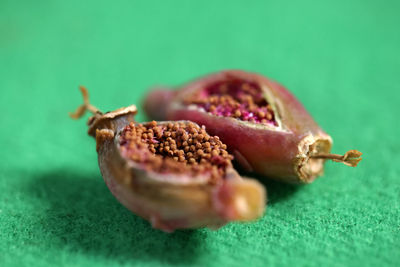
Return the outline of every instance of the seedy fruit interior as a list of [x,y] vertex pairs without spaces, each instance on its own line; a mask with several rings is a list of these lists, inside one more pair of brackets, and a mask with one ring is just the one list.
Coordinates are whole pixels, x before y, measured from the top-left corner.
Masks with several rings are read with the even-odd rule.
[[131,123],[124,128],[120,135],[119,141],[121,153],[124,157],[141,164],[146,169],[161,173],[167,173],[186,174],[194,177],[200,174],[210,174],[211,181],[215,182],[225,175],[227,166],[231,166],[232,155],[228,154],[226,145],[221,142],[217,136],[210,136],[205,130],[205,128],[191,122],[171,122],[159,123],[154,121],[144,124],[137,124]]
[[261,88],[258,84],[239,79],[230,79],[209,84],[205,87],[197,91],[184,101],[186,105],[195,105],[216,116],[232,117],[237,119],[254,123],[269,124],[269,125],[278,126],[273,109],[266,99]]

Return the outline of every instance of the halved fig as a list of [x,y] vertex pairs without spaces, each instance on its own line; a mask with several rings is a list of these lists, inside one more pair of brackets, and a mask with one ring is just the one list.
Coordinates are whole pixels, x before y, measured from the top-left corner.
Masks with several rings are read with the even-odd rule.
[[132,106],[103,114],[89,103],[86,88],[80,87],[86,102],[70,117],[79,118],[88,110],[95,114],[88,120],[89,134],[95,137],[99,164],[102,175],[108,187],[114,196],[127,208],[138,215],[151,222],[153,227],[169,232],[176,229],[206,227],[215,229],[231,221],[250,221],[258,218],[264,213],[266,193],[263,186],[255,180],[241,178],[233,168],[231,161],[232,157],[227,151],[226,145],[221,142],[217,136],[211,136],[207,133],[205,128],[189,121],[172,121],[140,123],[135,122],[136,107]]
[[144,108],[150,118],[162,120],[190,120],[207,127],[207,131],[211,134],[219,136],[244,170],[291,183],[309,183],[323,173],[324,162],[328,159],[344,163],[350,166],[356,166],[360,159],[361,153],[355,150],[350,150],[344,155],[330,154],[333,139],[321,129],[302,105],[289,91],[279,84],[258,74],[235,70],[228,70],[209,75],[189,83],[174,91],[163,88],[152,91],[147,97],[144,104]]

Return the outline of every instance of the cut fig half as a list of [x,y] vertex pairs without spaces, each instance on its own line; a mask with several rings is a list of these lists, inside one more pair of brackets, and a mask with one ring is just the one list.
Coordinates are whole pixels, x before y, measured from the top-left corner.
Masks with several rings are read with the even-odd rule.
[[240,177],[231,164],[232,155],[227,152],[227,148],[217,136],[211,136],[207,133],[206,128],[189,121],[173,121],[138,123],[133,120],[137,109],[132,106],[104,114],[89,104],[86,88],[81,87],[85,102],[71,117],[78,118],[87,110],[91,111],[94,115],[88,121],[90,135],[95,136],[99,164],[102,175],[108,187],[112,193],[123,205],[136,214],[151,222],[153,227],[169,232],[177,229],[207,227],[214,229],[222,226],[231,221],[250,221],[259,218],[264,213],[266,193],[264,187],[258,182],[254,180]]
[[353,149],[351,156],[331,154],[332,138],[322,130],[298,100],[287,90],[279,84],[257,74],[236,70],[229,70],[208,75],[185,85],[175,90],[157,89],[150,93],[145,100],[144,107],[150,118],[164,120],[191,120],[201,125],[205,125],[209,133],[220,137],[223,142],[227,144],[229,151],[244,170],[257,173],[277,180],[295,183],[309,183],[323,173],[324,162],[328,159],[345,163],[350,166],[356,166],[360,159],[361,153]]

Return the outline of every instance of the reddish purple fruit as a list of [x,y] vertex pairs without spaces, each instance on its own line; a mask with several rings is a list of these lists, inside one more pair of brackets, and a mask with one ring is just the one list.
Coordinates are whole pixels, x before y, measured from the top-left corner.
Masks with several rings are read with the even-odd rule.
[[81,87],[85,102],[71,117],[79,118],[88,110],[95,114],[88,120],[89,134],[95,138],[99,164],[102,175],[111,192],[128,209],[149,221],[156,228],[169,232],[176,229],[206,227],[217,228],[231,221],[250,221],[258,218],[264,213],[266,193],[263,186],[254,180],[241,178],[237,172],[233,169],[231,161],[232,157],[227,151],[227,146],[219,140],[218,136],[211,136],[207,133],[205,128],[188,121],[172,121],[158,122],[154,121],[141,124],[134,121],[136,107],[132,106],[104,114],[89,103],[86,89]]
[[206,126],[208,132],[221,138],[242,168],[248,171],[253,172],[283,181],[294,183],[309,183],[323,173],[324,162],[328,159],[344,163],[350,166],[356,166],[361,159],[361,153],[355,150],[350,150],[343,156],[330,153],[332,142],[331,137],[322,130],[302,105],[289,91],[279,84],[260,75],[236,70],[231,70],[212,74],[187,84],[176,90],[159,89],[152,92],[147,96],[144,107],[150,118],[160,120],[189,120]]

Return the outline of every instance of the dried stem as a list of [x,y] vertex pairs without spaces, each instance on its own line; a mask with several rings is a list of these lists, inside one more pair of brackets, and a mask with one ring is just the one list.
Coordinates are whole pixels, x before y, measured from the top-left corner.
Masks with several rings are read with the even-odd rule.
[[89,95],[88,90],[83,86],[81,86],[79,87],[82,94],[84,104],[80,105],[74,112],[69,113],[70,117],[74,119],[78,119],[82,117],[85,113],[87,111],[91,112],[93,114],[103,114],[101,111],[94,106],[90,104],[89,99]]
[[324,153],[314,154],[310,156],[310,158],[323,159],[330,159],[336,162],[340,162],[348,166],[354,167],[358,166],[357,165],[362,159],[361,157],[362,153],[356,150],[350,150],[343,155],[336,154]]

